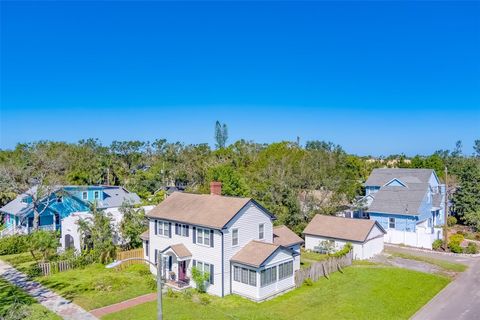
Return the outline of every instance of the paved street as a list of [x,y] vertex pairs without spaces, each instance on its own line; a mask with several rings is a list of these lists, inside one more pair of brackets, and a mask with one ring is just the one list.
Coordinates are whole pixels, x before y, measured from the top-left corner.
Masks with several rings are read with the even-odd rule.
[[2,277],[11,283],[21,288],[34,298],[41,304],[64,319],[73,320],[96,320],[97,318],[77,305],[67,300],[36,282],[29,280],[27,276],[6,263],[0,260],[0,276]]
[[450,256],[431,252],[425,252],[415,251],[410,249],[390,246],[386,246],[389,251],[394,251],[435,258],[468,265],[469,267],[466,271],[462,273],[451,283],[427,304],[412,317],[412,320],[461,320],[480,319],[480,258]]

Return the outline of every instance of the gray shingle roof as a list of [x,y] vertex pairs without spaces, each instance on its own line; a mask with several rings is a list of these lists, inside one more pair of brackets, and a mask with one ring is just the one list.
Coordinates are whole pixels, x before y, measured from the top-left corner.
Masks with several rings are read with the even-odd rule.
[[390,213],[412,215],[416,215],[420,214],[420,208],[422,201],[426,195],[428,190],[428,184],[411,184],[408,188],[402,187],[383,187],[373,195],[374,199],[369,207],[367,211],[369,212]]
[[119,207],[126,201],[132,204],[138,204],[141,202],[139,197],[136,193],[132,193],[128,191],[122,187],[106,187],[103,191],[106,195],[103,201],[99,202],[99,208],[104,208]]
[[432,173],[435,171],[431,169],[415,169],[393,168],[380,168],[378,169],[374,169],[370,175],[365,183],[366,186],[382,186],[395,178],[408,185],[410,184],[423,183],[427,184]]

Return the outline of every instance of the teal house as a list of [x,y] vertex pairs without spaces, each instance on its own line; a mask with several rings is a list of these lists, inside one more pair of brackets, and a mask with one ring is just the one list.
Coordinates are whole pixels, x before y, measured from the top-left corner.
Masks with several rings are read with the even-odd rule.
[[[39,229],[46,230],[60,230],[61,226],[61,221],[75,212],[86,212],[90,210],[91,205],[95,204],[99,209],[103,209],[119,207],[126,201],[132,204],[140,204],[140,199],[137,194],[130,192],[123,187],[115,186],[59,186],[54,188],[38,202],[37,210],[40,214],[39,221]],[[32,187],[1,208],[0,213],[2,220],[6,227],[5,229],[1,231],[0,236],[18,233],[29,233],[33,230],[34,222],[34,215],[33,198],[37,193],[37,187]]]

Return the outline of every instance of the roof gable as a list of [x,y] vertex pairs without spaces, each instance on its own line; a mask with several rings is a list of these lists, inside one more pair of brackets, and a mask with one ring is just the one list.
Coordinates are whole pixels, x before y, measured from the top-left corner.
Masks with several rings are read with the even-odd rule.
[[273,219],[273,215],[251,198],[232,197],[206,194],[197,194],[174,192],[174,193],[150,211],[147,216],[151,218],[156,218],[186,223],[218,229],[222,229],[249,203],[256,205]]
[[407,187],[407,185],[400,180],[396,178],[395,178],[391,180],[384,185],[385,186],[394,186],[403,187]]
[[379,168],[377,169],[373,169],[370,175],[365,183],[366,186],[382,186],[393,179],[397,179],[408,185],[416,183],[428,183],[430,178],[432,174],[435,174],[433,169],[417,169],[395,168]]
[[252,240],[235,254],[231,259],[231,261],[250,266],[257,268],[261,267],[266,261],[280,250],[284,250],[289,253],[293,255],[293,252],[289,249],[282,246],[255,240]]
[[306,235],[311,235],[357,242],[365,242],[375,224],[379,227],[382,232],[386,233],[384,229],[374,220],[362,219],[355,219],[332,216],[319,215],[317,214],[310,222],[305,229],[303,233]]

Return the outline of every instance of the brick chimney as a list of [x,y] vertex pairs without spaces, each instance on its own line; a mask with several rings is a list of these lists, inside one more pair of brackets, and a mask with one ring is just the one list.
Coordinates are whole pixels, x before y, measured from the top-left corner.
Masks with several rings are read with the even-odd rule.
[[222,188],[222,184],[221,182],[213,181],[210,184],[210,191],[211,195],[221,195]]

